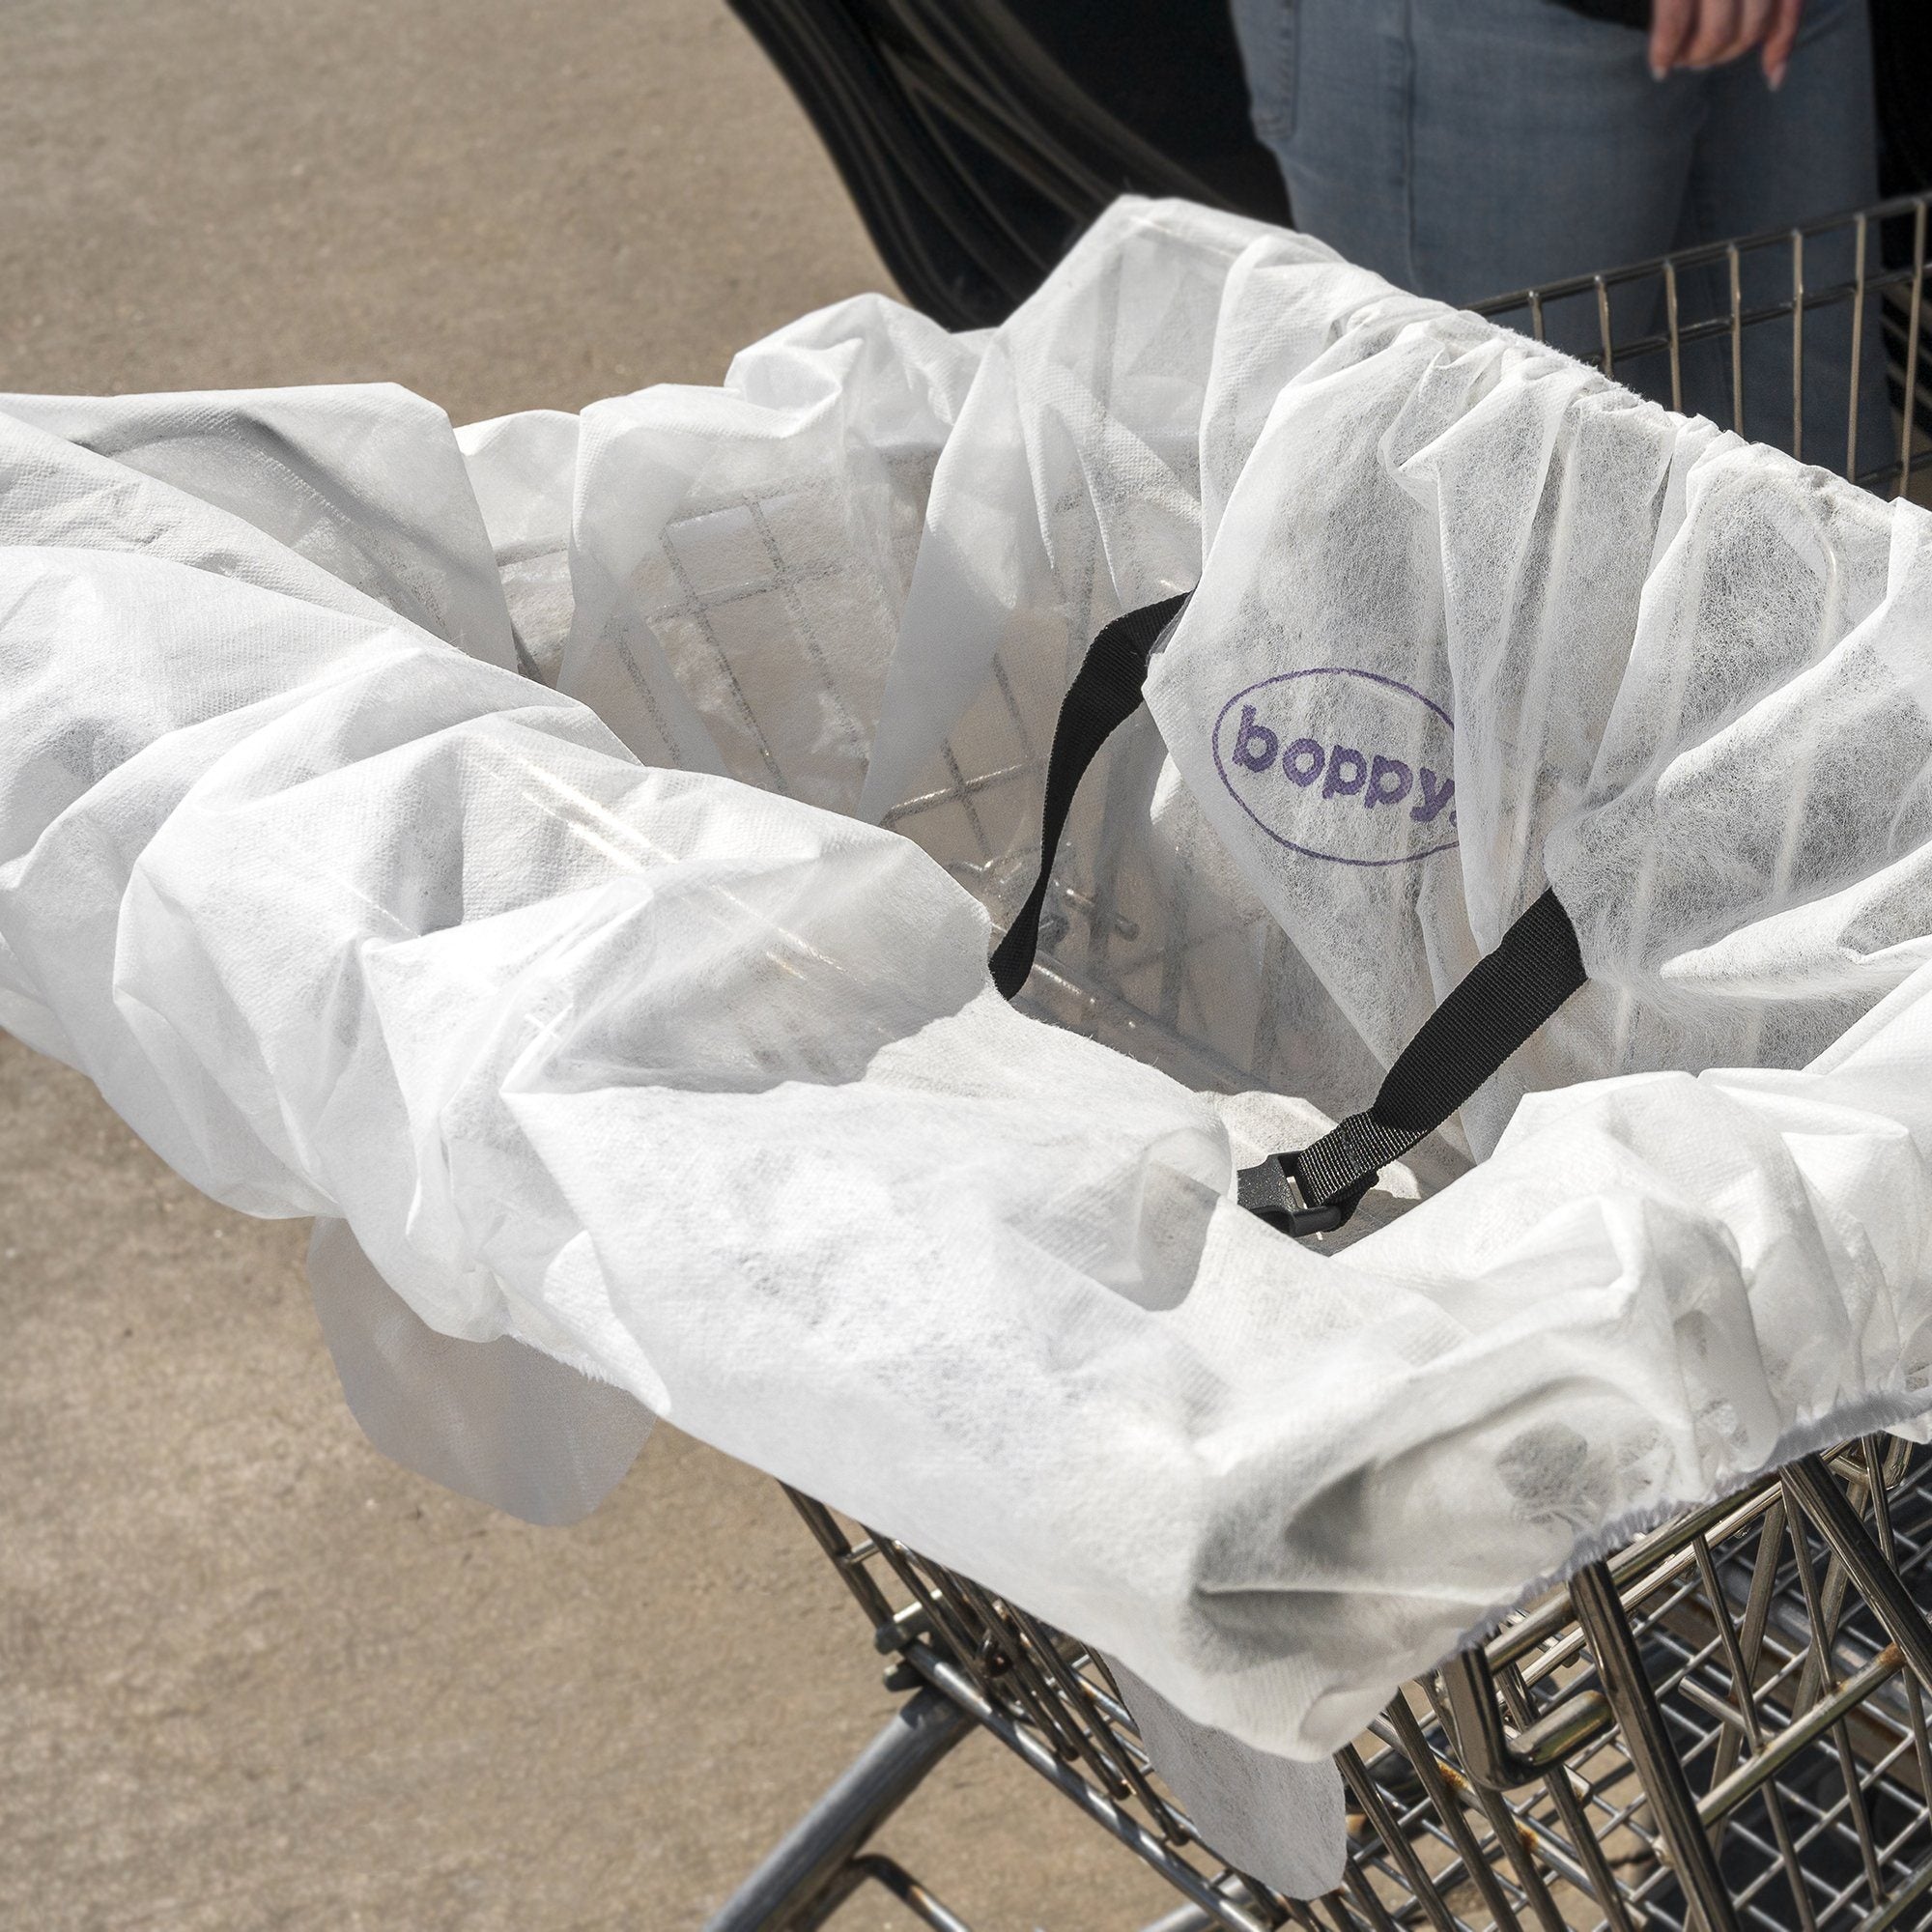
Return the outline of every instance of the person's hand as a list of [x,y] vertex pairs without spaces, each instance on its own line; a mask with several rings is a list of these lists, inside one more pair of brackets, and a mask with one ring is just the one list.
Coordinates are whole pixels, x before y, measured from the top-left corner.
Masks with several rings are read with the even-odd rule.
[[1661,79],[1676,67],[1702,69],[1727,63],[1760,47],[1763,73],[1774,90],[1782,84],[1796,38],[1804,0],[1655,0],[1649,51],[1652,71]]

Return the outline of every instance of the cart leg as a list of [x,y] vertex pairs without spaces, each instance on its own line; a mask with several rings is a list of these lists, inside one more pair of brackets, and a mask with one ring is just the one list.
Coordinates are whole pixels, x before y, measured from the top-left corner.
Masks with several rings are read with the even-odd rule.
[[858,1856],[847,1869],[848,1886],[843,1878],[826,1897],[840,1902],[867,1881],[880,1885],[899,1900],[930,1932],[973,1932],[969,1925],[894,1861],[874,1852]]
[[835,1885],[870,1835],[910,1797],[939,1761],[974,1728],[972,1717],[943,1693],[927,1688],[911,1697],[710,1921],[705,1932],[782,1932],[819,1922],[810,1908]]

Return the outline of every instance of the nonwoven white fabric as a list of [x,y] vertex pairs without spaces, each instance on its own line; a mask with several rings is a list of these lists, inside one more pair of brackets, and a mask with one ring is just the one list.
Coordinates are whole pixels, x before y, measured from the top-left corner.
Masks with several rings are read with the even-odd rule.
[[1302,263],[1249,257],[1228,299],[1328,324],[1328,343],[1287,380],[1209,531],[1201,586],[1150,681],[1150,702],[1184,779],[1260,893],[1379,1062],[1389,1061],[1447,990],[1550,883],[1577,926],[1591,983],[1463,1114],[1472,1143],[1492,1147],[1522,1092],[1604,1073],[1731,1064],[1804,1065],[1932,952],[1932,772],[1927,759],[1932,551],[1925,515],[1636,399],[1581,365],[1472,318],[1396,299],[1338,302],[1332,276]]
[[[1122,204],[1006,328],[959,343],[874,298],[814,316],[740,357],[722,392],[679,391],[463,433],[396,390],[340,391],[317,417],[253,397],[5,404],[0,451],[0,1021],[88,1072],[125,1120],[194,1184],[245,1211],[332,1219],[430,1330],[479,1345],[510,1336],[1081,1634],[1181,1712],[1259,1749],[1316,1758],[1350,1738],[1398,1684],[1585,1553],[1813,1443],[1932,1409],[1932,977],[1914,870],[1928,730],[1909,647],[1925,521],[1622,398],[1573,366],[1387,290],[1306,241],[1176,205]],[[1472,1112],[1466,1143],[1417,1151],[1424,1200],[1338,1253],[1287,1240],[1234,1205],[1233,1173],[1274,1116],[1300,1134],[1369,1096],[1391,1046],[1540,884],[1540,865],[1572,909],[1599,983],[1520,1065],[1508,1125]],[[1400,676],[1452,720],[1456,842],[1363,887],[1363,868],[1270,870],[1202,747],[1242,683],[1302,669],[1293,626],[1326,627],[1340,665]],[[1162,734],[1143,719],[1094,771],[1063,851],[1030,1012],[998,1001],[983,966],[992,927],[1024,892],[1054,711],[1093,626],[1203,580],[1159,674]],[[1728,760],[1780,756],[1780,720],[1810,788],[1784,844]],[[263,438],[330,454],[327,520],[277,479],[253,508]],[[1841,727],[1874,734],[1889,808],[1852,788]],[[1597,501],[1605,466],[1653,477],[1654,515]],[[147,428],[113,454],[120,421],[196,423],[190,467]],[[1443,780],[1433,724],[1376,753]],[[1361,448],[1322,411],[1351,382]],[[1767,646],[1747,649],[1752,574],[1763,581]],[[1297,410],[1328,465],[1295,469]],[[346,541],[367,504],[383,560]]]
[[1115,1659],[1108,1664],[1149,1756],[1201,1841],[1238,1871],[1288,1897],[1304,1900],[1331,1890],[1343,1876],[1347,1850],[1344,1784],[1333,1757],[1304,1762],[1257,1749],[1220,1731],[1196,1723]]
[[594,1509],[631,1467],[652,1426],[653,1413],[617,1385],[595,1379],[505,1333],[484,1343],[446,1336],[432,1328],[382,1279],[342,1220],[317,1218],[307,1258],[318,1317],[347,1401],[368,1438],[385,1455],[443,1486],[537,1524],[563,1524],[579,1520]]

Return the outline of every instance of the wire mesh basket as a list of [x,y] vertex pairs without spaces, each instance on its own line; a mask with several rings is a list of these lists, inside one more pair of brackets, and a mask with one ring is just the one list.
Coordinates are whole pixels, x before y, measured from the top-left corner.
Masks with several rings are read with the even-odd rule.
[[[934,1932],[973,1932],[967,1922],[868,1841],[962,1737],[986,1732],[1174,1887],[1177,1909],[1149,1932],[1259,1932],[1291,1924],[1311,1932],[1869,1932],[1932,1924],[1932,1453],[1875,1436],[1801,1460],[1587,1566],[1479,1644],[1406,1686],[1337,1762],[1350,1799],[1344,1885],[1316,1901],[1282,1897],[1205,1845],[1151,1767],[1108,1667],[1069,1634],[794,1492],[791,1499],[867,1617],[893,1687],[910,1693],[898,1716],[713,1921],[713,1932],[812,1932],[866,1885],[881,1885]],[[1932,395],[1923,313],[1929,198],[1918,196],[1775,236],[1751,238],[1498,298],[1482,311],[1597,361],[1612,376],[1892,496],[1920,494],[1932,469]],[[1176,1013],[1151,1007],[1126,1022],[1173,1031]]]
[[1478,312],[1598,364],[1605,373],[1668,404],[1841,473],[1886,497],[1915,494],[1932,426],[1932,371],[1923,315],[1928,197],[1897,198],[1852,214],[1775,233],[1691,248],[1658,260],[1526,290],[1478,304]]
[[[1338,1762],[1350,1801],[1345,1888],[1312,1903],[1286,1899],[1222,1862],[1158,1783],[1107,1666],[1074,1640],[890,1540],[864,1536],[808,1498],[792,1498],[895,1660],[895,1681],[934,1692],[993,1736],[1168,1880],[1185,1902],[1161,1932],[1192,1927],[1456,1928],[1815,1927],[1820,1932],[1922,1923],[1932,1912],[1932,1777],[1922,1685],[1932,1681],[1932,1634],[1913,1597],[1932,1590],[1932,1457],[1870,1439],[1766,1478],[1742,1494],[1684,1517],[1579,1575],[1479,1646],[1406,1687]],[[900,1878],[942,1932],[965,1922]],[[845,1884],[898,1877],[880,1862],[839,1874]]]

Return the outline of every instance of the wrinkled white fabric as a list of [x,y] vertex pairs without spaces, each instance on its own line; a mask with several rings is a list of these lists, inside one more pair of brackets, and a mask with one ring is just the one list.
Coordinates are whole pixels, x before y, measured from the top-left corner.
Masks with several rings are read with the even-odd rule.
[[[1003,330],[960,344],[873,299],[813,317],[741,358],[726,384],[465,432],[388,389],[281,401],[202,398],[0,405],[0,1023],[85,1070],[128,1122],[196,1185],[247,1211],[336,1219],[419,1319],[443,1336],[527,1344],[1078,1632],[1191,1717],[1260,1748],[1313,1757],[1349,1739],[1398,1683],[1581,1554],[1817,1440],[1932,1409],[1932,980],[1912,867],[1928,734],[1909,643],[1924,520],[1635,405],[1561,362],[1385,290],[1309,242],[1186,208],[1125,204]],[[1464,1124],[1484,1162],[1419,1149],[1426,1199],[1338,1254],[1287,1241],[1234,1206],[1231,1182],[1271,1103],[1308,1124],[1368,1096],[1390,1047],[1539,884],[1542,862],[1573,909],[1599,983],[1515,1071],[1547,1091]],[[1452,724],[1457,841],[1363,888],[1364,867],[1270,870],[1201,750],[1238,684],[1308,668],[1286,653],[1322,625],[1377,673],[1394,651]],[[1161,733],[1142,720],[1091,776],[1063,853],[1033,1015],[1009,1009],[985,980],[989,923],[1024,892],[1054,707],[1094,624],[1200,577],[1204,586],[1161,668]],[[1746,753],[1803,742],[1804,806],[1767,832]],[[1354,750],[1442,775],[1434,724]],[[1839,724],[1875,741],[1889,810],[1853,784]],[[1595,495],[1617,467],[1654,478],[1651,521]],[[118,423],[193,422],[191,465],[147,427],[113,454]],[[1764,580],[1765,650],[1748,650],[1751,575]],[[1345,388],[1367,431],[1321,425]],[[517,643],[562,690],[505,669]]]
[[579,418],[563,412],[534,411],[479,424],[458,434],[459,447],[483,523],[522,664],[547,683],[555,685],[573,615],[571,514],[580,435]]
[[104,514],[94,494],[133,496],[146,476],[226,513],[274,541],[270,554],[306,558],[330,579],[484,661],[509,668],[517,663],[501,580],[487,542],[472,477],[439,408],[392,384],[109,398],[0,395],[0,412],[109,461],[89,467],[68,459],[61,485],[36,503],[39,541],[152,542],[171,521],[167,493],[147,493],[147,515]]
[[1344,1872],[1347,1850],[1344,1785],[1333,1758],[1305,1762],[1256,1749],[1222,1732],[1194,1722],[1116,1660],[1109,1664],[1148,1755],[1202,1842],[1239,1872],[1293,1899],[1317,1897],[1334,1889]]
[[537,1524],[571,1523],[589,1514],[631,1467],[652,1426],[653,1413],[617,1385],[592,1378],[505,1333],[484,1343],[446,1336],[430,1327],[374,1269],[344,1221],[318,1217],[309,1248],[308,1266],[320,1323],[349,1405],[370,1440],[388,1457],[442,1485]]
[[1470,317],[1349,287],[1285,249],[1230,278],[1230,306],[1260,306],[1326,344],[1284,384],[1209,534],[1201,586],[1150,681],[1150,701],[1184,779],[1264,898],[1379,1062],[1391,1060],[1442,995],[1550,883],[1577,925],[1591,983],[1463,1114],[1472,1142],[1492,1147],[1522,1091],[1609,1072],[1756,1063],[1800,1066],[1932,952],[1932,768],[1927,761],[1932,527],[1915,505],[1888,506],[1839,480],[1634,398],[1580,365]]
[[722,770],[752,784],[848,812],[859,798],[935,464],[980,361],[977,337],[952,337],[928,320],[877,298],[862,298],[810,317],[737,357],[724,391],[667,385],[595,405],[582,413],[576,463],[571,562],[576,603],[557,685],[591,706],[642,760]]
[[[1094,631],[1121,612],[1191,586],[1202,572],[1203,507],[1255,433],[1297,351],[1250,343],[1256,315],[1229,301],[1249,254],[1284,251],[1346,291],[1385,285],[1342,266],[1321,243],[1179,204],[1122,204],[986,345],[980,369],[939,461],[858,810],[911,837],[968,884],[1002,924],[1020,906],[1036,871],[1044,761],[1060,702]],[[1152,719],[1142,713],[1119,733],[1081,785],[1055,866],[1032,995],[1042,1010],[1205,1086],[1249,1085],[1305,1096],[1338,1113],[1373,1090],[1378,1064],[1179,784]],[[1416,1159],[1433,1179],[1457,1171],[1457,1151],[1432,1144]]]

